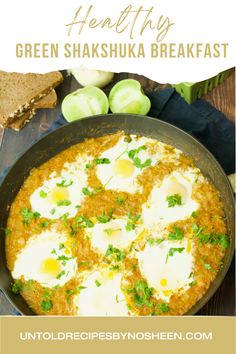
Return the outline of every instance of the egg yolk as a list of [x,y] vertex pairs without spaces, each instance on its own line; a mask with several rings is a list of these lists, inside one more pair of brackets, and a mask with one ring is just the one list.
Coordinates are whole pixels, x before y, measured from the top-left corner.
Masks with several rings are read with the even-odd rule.
[[167,279],[166,278],[162,278],[160,281],[160,285],[164,287],[167,285]]
[[55,278],[61,271],[61,267],[59,261],[54,258],[49,258],[51,259],[45,259],[42,264],[41,268],[41,272],[45,274],[49,275]]
[[69,194],[66,188],[60,187],[54,187],[50,193],[49,196],[49,200],[50,198],[51,203],[55,204],[60,201],[63,200],[68,200],[69,198]]
[[128,160],[124,159],[119,159],[115,161],[113,169],[114,173],[117,177],[123,178],[127,178],[131,177],[134,171],[134,166],[132,162]]
[[166,196],[169,196],[176,195],[176,194],[181,196],[182,202],[186,202],[186,201],[188,197],[188,191],[185,186],[182,185],[182,184],[175,180],[172,180],[168,185],[165,191]]

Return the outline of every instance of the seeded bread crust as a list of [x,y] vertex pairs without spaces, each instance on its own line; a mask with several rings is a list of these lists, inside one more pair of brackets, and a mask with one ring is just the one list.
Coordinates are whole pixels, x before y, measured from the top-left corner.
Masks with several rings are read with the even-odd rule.
[[11,124],[15,119],[23,116],[26,111],[32,111],[34,104],[46,96],[57,86],[63,81],[63,75],[59,72],[52,72],[45,74],[36,74],[28,73],[30,74],[8,73],[0,70],[0,124],[5,127]]
[[48,95],[41,99],[33,105],[33,109],[26,112],[20,117],[19,117],[9,124],[8,127],[16,131],[18,131],[22,129],[32,118],[36,113],[36,109],[51,109],[55,107],[57,103],[57,96],[55,90],[52,90]]

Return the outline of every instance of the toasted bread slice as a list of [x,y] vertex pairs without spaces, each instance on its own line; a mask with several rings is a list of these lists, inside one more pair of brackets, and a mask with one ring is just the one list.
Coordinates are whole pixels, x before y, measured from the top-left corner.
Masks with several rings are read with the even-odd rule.
[[8,73],[0,70],[0,123],[2,126],[6,126],[13,122],[16,117],[21,117],[24,113],[32,108],[34,103],[35,103],[52,91],[53,87],[54,88],[63,81],[63,75],[59,72],[52,72],[45,74],[36,74],[30,73],[26,74],[12,73]]
[[55,90],[52,90],[49,94],[41,99],[35,103],[33,109],[26,112],[20,117],[16,119],[11,123],[7,126],[10,128],[16,131],[18,131],[22,129],[31,119],[34,115],[36,109],[45,108],[53,108],[56,106],[57,102],[57,96]]

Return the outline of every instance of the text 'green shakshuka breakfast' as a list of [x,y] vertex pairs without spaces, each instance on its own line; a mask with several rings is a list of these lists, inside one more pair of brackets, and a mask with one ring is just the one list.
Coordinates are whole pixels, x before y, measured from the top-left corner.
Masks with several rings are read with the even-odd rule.
[[222,260],[228,244],[227,232],[222,207],[217,190],[182,152],[170,146],[149,138],[126,135],[122,133],[87,140],[62,152],[38,168],[33,169],[18,194],[11,207],[6,232],[6,244],[7,264],[15,281],[11,291],[21,294],[35,313],[49,315],[108,316],[171,315],[181,315],[187,312],[206,292],[222,264]]

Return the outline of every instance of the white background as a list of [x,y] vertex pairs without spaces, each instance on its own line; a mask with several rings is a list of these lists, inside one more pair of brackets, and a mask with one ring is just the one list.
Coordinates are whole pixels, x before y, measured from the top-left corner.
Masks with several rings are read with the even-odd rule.
[[[235,22],[234,1],[230,0],[199,0],[195,1],[187,0],[109,0],[43,0],[37,1],[29,0],[1,1],[0,10],[0,39],[1,43],[0,70],[24,72],[45,72],[53,70],[66,69],[84,64],[92,68],[117,72],[125,71],[144,75],[156,81],[164,83],[166,82],[175,83],[183,81],[199,81],[210,77],[225,69],[235,66],[236,45],[234,24]],[[172,43],[198,42],[203,43],[229,43],[228,54],[227,58],[197,59],[154,59],[149,58],[141,59],[87,59],[65,58],[62,50],[60,57],[55,59],[18,59],[15,54],[15,45],[19,42],[60,42],[62,49],[65,42],[91,42],[95,43],[110,42],[148,43],[155,42],[155,32],[147,31],[141,38],[136,32],[134,41],[129,39],[129,35],[119,35],[112,31],[101,29],[92,30],[86,27],[80,37],[74,29],[72,35],[68,38],[66,24],[71,22],[77,9],[82,5],[84,14],[89,5],[94,5],[93,14],[98,18],[110,17],[115,20],[120,12],[131,3],[136,10],[141,4],[146,8],[155,7],[152,19],[157,21],[160,15],[168,16],[175,25],[171,28],[163,42]]]

